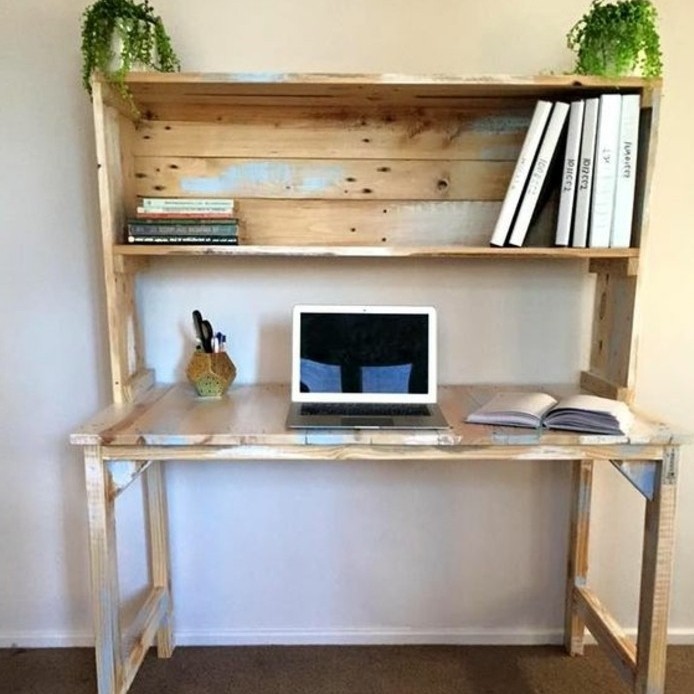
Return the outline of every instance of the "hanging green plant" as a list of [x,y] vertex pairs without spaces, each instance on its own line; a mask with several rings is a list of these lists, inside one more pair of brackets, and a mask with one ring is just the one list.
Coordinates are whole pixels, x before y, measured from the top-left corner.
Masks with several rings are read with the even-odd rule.
[[83,11],[81,24],[82,82],[91,97],[91,75],[96,70],[100,71],[118,90],[121,95],[132,104],[132,99],[125,84],[125,77],[133,69],[152,69],[165,72],[180,70],[180,62],[173,49],[161,18],[157,16],[148,1],[138,2],[131,0],[98,0]]
[[606,3],[602,0],[592,0],[591,9],[572,28],[567,35],[567,46],[576,53],[575,73],[601,75],[611,77],[634,74],[649,78],[659,77],[662,73],[662,57],[659,34],[657,28],[657,11],[650,0],[619,0],[614,3]]

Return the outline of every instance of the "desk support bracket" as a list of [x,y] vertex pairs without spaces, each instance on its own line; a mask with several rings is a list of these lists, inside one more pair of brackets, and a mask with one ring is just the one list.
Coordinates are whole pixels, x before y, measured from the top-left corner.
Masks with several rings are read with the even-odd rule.
[[108,462],[107,466],[109,478],[109,498],[114,499],[118,496],[149,467],[151,461],[135,461],[113,460]]
[[612,460],[612,465],[649,501],[653,499],[654,494],[656,469],[658,464],[654,461],[632,461]]

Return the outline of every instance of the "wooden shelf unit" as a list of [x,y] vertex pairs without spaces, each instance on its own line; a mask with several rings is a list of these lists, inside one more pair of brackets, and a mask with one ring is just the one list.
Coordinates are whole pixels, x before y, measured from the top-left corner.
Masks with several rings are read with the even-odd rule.
[[[633,393],[636,301],[639,256],[645,233],[661,83],[633,78],[616,81],[574,76],[453,78],[362,75],[245,75],[132,73],[127,80],[138,114],[101,80],[94,82],[94,104],[114,400],[128,398],[147,369],[134,298],[134,281],[148,260],[172,256],[421,258],[587,260],[586,268],[597,275],[590,362],[580,385],[596,393],[630,400]],[[633,249],[552,249],[557,197],[545,205],[529,236],[529,248],[496,250],[487,245],[536,100],[586,97],[604,92],[640,93],[642,104]],[[126,218],[134,216],[137,196],[227,196],[237,200],[241,246],[136,246],[123,243]]]
[[[661,83],[636,79],[613,81],[573,76],[460,78],[357,75],[258,75],[134,73],[127,80],[138,113],[102,80],[94,80],[94,111],[110,352],[114,403],[71,437],[83,449],[88,496],[92,587],[99,694],[125,694],[149,646],[156,641],[159,657],[169,657],[174,649],[164,470],[166,460],[469,460],[558,460],[573,465],[565,621],[565,647],[573,656],[582,652],[586,625],[635,694],[663,694],[679,446],[684,440],[662,425],[641,417],[628,437],[612,437],[555,432],[532,432],[463,424],[465,413],[491,395],[493,389],[442,388],[442,405],[452,425],[450,431],[420,434],[409,432],[296,433],[284,428],[287,386],[241,386],[216,403],[199,401],[187,387],[158,388],[144,353],[134,289],[138,274],[169,257],[284,258],[379,258],[433,258],[478,262],[578,262],[596,276],[590,362],[577,387],[628,401],[633,393],[640,255],[646,236]],[[585,98],[605,92],[639,93],[642,103],[633,239],[630,249],[552,249],[556,198],[548,200],[531,232],[527,249],[491,249],[488,242],[536,100]],[[593,460],[614,465],[646,499],[637,642],[631,641],[586,583]],[[141,195],[233,197],[237,202],[241,226],[241,246],[132,246],[124,243],[125,224]],[[114,500],[142,474],[148,507],[146,516],[151,592],[126,633],[121,627]]]

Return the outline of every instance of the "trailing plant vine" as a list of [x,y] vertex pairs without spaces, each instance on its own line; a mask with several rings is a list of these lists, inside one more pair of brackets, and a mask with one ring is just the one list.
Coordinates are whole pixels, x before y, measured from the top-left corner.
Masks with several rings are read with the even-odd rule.
[[619,0],[614,3],[606,3],[602,0],[592,0],[590,11],[581,18],[567,34],[567,46],[576,53],[575,73],[614,76],[624,75],[637,71],[644,77],[652,78],[661,76],[663,68],[659,34],[657,28],[657,10],[650,0]]
[[[137,2],[133,0],[98,0],[83,11],[81,26],[82,84],[91,96],[91,75],[96,70],[102,72],[117,88],[123,97],[132,103],[130,95],[125,84],[125,76],[138,64],[160,71],[169,72],[180,70],[180,63],[161,19],[154,11],[148,0]],[[114,55],[114,37],[120,38],[121,44],[120,55]]]

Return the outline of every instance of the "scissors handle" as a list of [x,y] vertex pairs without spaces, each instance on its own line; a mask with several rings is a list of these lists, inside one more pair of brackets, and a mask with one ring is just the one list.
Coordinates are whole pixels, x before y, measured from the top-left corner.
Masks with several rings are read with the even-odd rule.
[[203,320],[201,324],[202,342],[204,351],[210,353],[213,351],[213,342],[212,342],[214,333],[211,324],[208,320]]
[[201,344],[204,351],[210,354],[213,350],[212,340],[214,333],[211,324],[208,320],[203,320],[201,312],[198,310],[194,310],[192,314],[196,335]]

